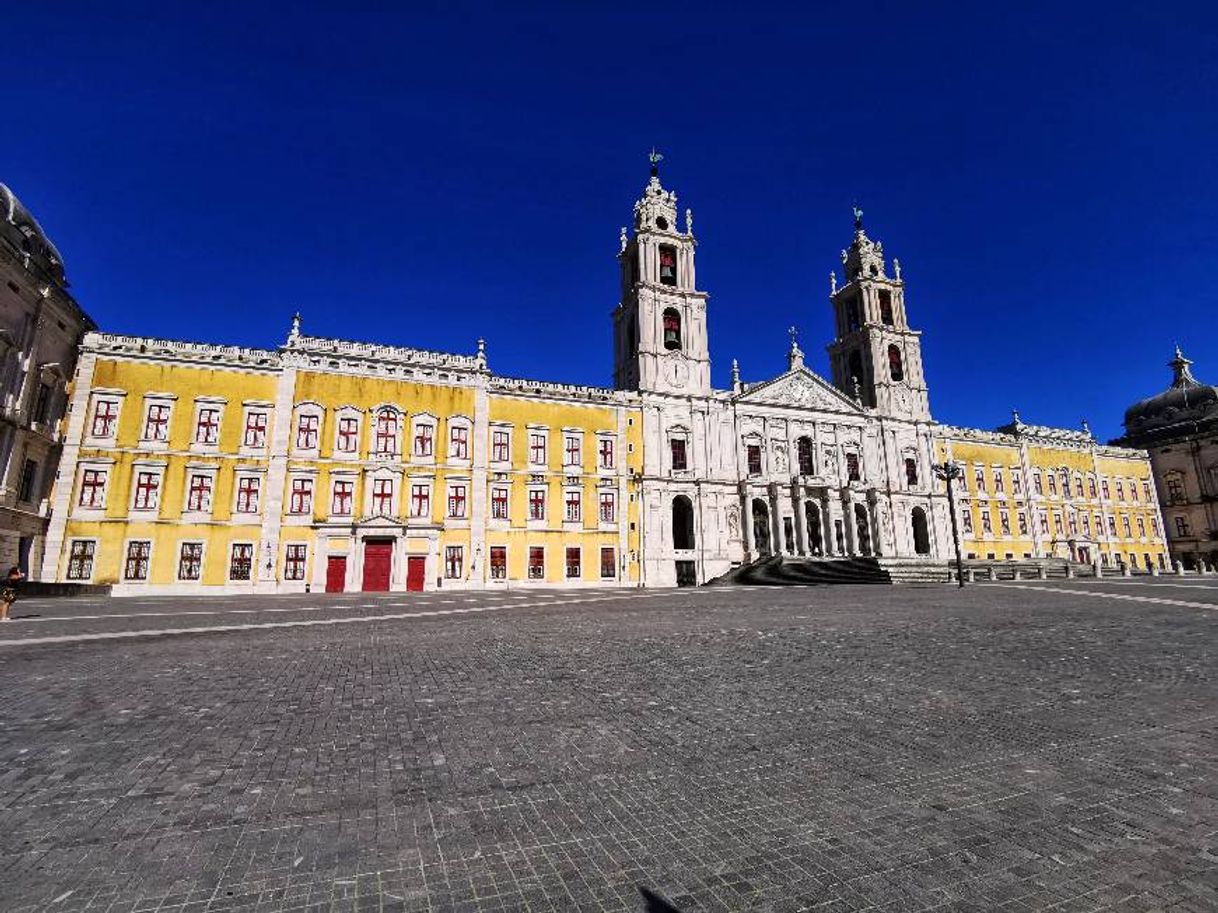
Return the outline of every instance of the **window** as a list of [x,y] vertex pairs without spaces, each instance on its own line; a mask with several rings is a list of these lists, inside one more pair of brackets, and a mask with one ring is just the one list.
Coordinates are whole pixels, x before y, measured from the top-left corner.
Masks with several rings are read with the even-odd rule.
[[312,513],[313,491],[314,480],[307,478],[297,478],[291,480],[291,489],[289,505],[289,513],[299,515]]
[[168,438],[168,424],[170,413],[170,405],[162,403],[152,403],[148,405],[144,430],[143,439],[150,442],[165,442]]
[[569,467],[574,466],[578,466],[582,463],[581,452],[581,441],[578,435],[566,435],[564,439],[564,465]]
[[184,581],[200,580],[203,549],[203,542],[184,542],[180,544],[179,560],[177,578]]
[[232,545],[229,572],[229,579],[233,581],[251,581],[254,545],[249,543],[237,543]]
[[1091,524],[1089,515],[1083,514],[1081,520],[1084,536],[1090,539],[1091,533]]
[[333,484],[331,514],[338,516],[349,516],[352,512],[354,482],[345,480],[336,480]]
[[1125,538],[1130,538],[1132,534],[1130,519],[1128,516],[1122,516],[1122,526]]
[[1034,490],[1037,495],[1043,495],[1043,489],[1041,473],[1038,470],[1033,472],[1033,484]]
[[988,535],[993,533],[991,515],[988,510],[982,510],[981,515],[983,532]]
[[220,422],[220,408],[208,406],[199,408],[195,432],[195,444],[215,445],[218,441]]
[[529,460],[531,464],[538,465],[543,465],[547,462],[546,453],[546,435],[542,432],[531,432],[529,436]]
[[801,475],[809,476],[815,474],[814,451],[813,444],[810,438],[806,437],[800,437],[797,442],[797,458],[799,473]]
[[468,437],[469,429],[463,425],[455,425],[450,428],[449,458],[463,460],[468,458]]
[[892,326],[894,323],[892,301],[892,296],[890,291],[885,289],[881,289],[878,294],[880,307],[881,320],[884,325]]
[[411,491],[411,516],[417,518],[424,518],[430,516],[430,486],[423,484],[413,484]]
[[284,575],[285,580],[298,581],[305,579],[307,546],[302,543],[291,543],[286,546],[285,554]]
[[243,447],[258,449],[265,447],[266,442],[268,415],[266,411],[249,411],[246,416],[243,438]]
[[1156,518],[1152,517],[1150,523],[1151,521],[1151,525],[1152,535],[1157,538],[1160,534],[1159,526]]
[[345,416],[338,419],[336,443],[336,450],[341,453],[353,454],[358,451],[359,423],[358,418],[351,416]]
[[544,547],[534,546],[530,546],[528,554],[528,577],[531,579],[543,579],[545,566],[544,557]]
[[1144,497],[1147,502],[1152,500],[1150,483],[1148,480],[1144,480],[1142,483]]
[[857,482],[861,480],[859,460],[857,453],[846,453],[845,457],[847,472],[847,479],[851,482]]
[[1138,533],[1139,538],[1145,538],[1146,534],[1146,527],[1144,517],[1138,517],[1136,521],[1137,525]]
[[1110,515],[1107,519],[1107,524],[1109,535],[1110,537],[1115,538],[1117,534],[1116,518]]
[[237,497],[235,512],[240,513],[257,513],[259,508],[260,485],[261,479],[252,475],[238,478]]
[[1167,496],[1168,503],[1182,503],[1186,501],[1181,476],[1173,474],[1166,478]]
[[128,541],[126,557],[124,565],[124,579],[128,581],[145,581],[148,577],[151,546],[151,542],[146,540]]
[[393,502],[394,484],[392,479],[375,479],[373,483],[372,506],[373,515],[391,516],[393,511]]
[[428,457],[432,456],[434,452],[433,433],[433,428],[431,424],[422,422],[415,425],[414,450],[414,455],[422,457]]
[[492,579],[506,579],[506,547],[502,546],[490,546],[490,575]]
[[1139,502],[1139,494],[1137,484],[1135,480],[1130,480],[1129,485],[1129,491],[1130,499],[1135,502]]
[[1005,482],[1002,470],[998,468],[993,469],[995,493],[1005,493]]
[[49,410],[49,405],[53,390],[50,384],[44,383],[39,383],[31,414],[31,421],[37,423],[45,421]]
[[888,346],[887,352],[889,365],[890,377],[893,381],[902,381],[904,376],[901,353],[899,347],[894,344]]
[[960,517],[964,534],[972,534],[973,530],[973,524],[972,513],[967,504],[962,504],[961,507]]
[[749,444],[744,449],[745,458],[748,462],[750,476],[761,476],[761,448],[760,444]]
[[601,469],[614,469],[614,442],[612,438],[603,437],[599,439],[599,464]]
[[67,570],[67,579],[77,581],[91,579],[95,548],[95,542],[91,540],[73,540],[70,545],[69,558]]
[[684,438],[672,438],[670,441],[670,446],[672,462],[672,468],[675,472],[688,469],[686,449],[686,442]]
[[113,400],[98,400],[95,405],[91,430],[91,436],[95,438],[112,438],[115,434],[118,415],[118,403]]
[[616,556],[614,547],[602,547],[600,552],[601,560],[600,575],[602,579],[613,579],[616,575]]
[[545,489],[531,489],[528,494],[529,506],[529,520],[545,520]]
[[508,462],[510,459],[510,439],[509,432],[505,430],[492,430],[492,461],[497,462]]
[[1016,495],[1020,495],[1022,491],[1022,478],[1020,470],[1012,468],[1011,473],[1011,485],[1012,493]]
[[1109,499],[1110,495],[1109,487],[1109,483],[1107,479],[1101,480],[1101,494],[1104,499]]
[[578,547],[568,547],[566,550],[566,578],[578,578],[581,574],[581,549]]
[[133,503],[133,509],[142,510],[156,510],[159,500],[160,474],[154,471],[137,471]]
[[1017,514],[1017,521],[1019,533],[1022,536],[1028,536],[1028,526],[1026,513],[1020,510]]
[[465,517],[466,505],[466,485],[450,485],[448,492],[448,516],[451,518],[461,518]]
[[1180,537],[1190,537],[1190,529],[1187,518],[1183,516],[1178,516],[1174,518],[1176,535]]
[[[677,286],[676,247],[669,245],[660,245],[658,250],[659,254],[659,280],[662,285]],[[667,338],[665,344],[667,348],[675,348],[672,346],[667,346]],[[665,311],[666,320],[669,312]]]
[[463,546],[446,546],[445,551],[445,577],[451,579],[460,579],[463,575]]
[[975,490],[980,493],[986,492],[986,482],[983,468],[979,467],[975,469]]
[[907,484],[911,486],[917,485],[918,481],[917,465],[915,457],[906,457],[904,461],[905,473]]
[[1047,476],[1049,494],[1055,497],[1057,494],[1057,482],[1055,473],[1049,472]]
[[210,512],[212,506],[213,478],[209,473],[191,473],[188,485],[186,510],[193,512]]
[[[377,414],[376,418],[374,442],[374,453],[381,455],[395,455],[398,451],[398,415],[391,410],[382,408]],[[430,433],[430,426],[425,426],[428,430]],[[429,453],[430,451],[430,437],[429,439]]]
[[1047,535],[1050,533],[1049,521],[1047,512],[1043,511],[1039,511],[1039,523],[1042,534]]
[[1057,535],[1061,535],[1064,531],[1062,514],[1056,510],[1053,514],[1053,522],[1054,530]]
[[108,474],[106,470],[94,469],[84,469],[82,472],[78,506],[88,508],[103,508],[105,499],[105,487]]
[[1000,513],[1000,522],[1001,534],[1004,536],[1011,536],[1011,530],[1009,513],[1003,509]]
[[577,490],[571,490],[566,492],[565,497],[565,518],[567,522],[579,522],[581,518],[581,492]]
[[320,416],[313,414],[303,414],[298,417],[298,423],[296,441],[296,448],[302,450],[312,450],[317,448],[319,434]]
[[491,495],[492,519],[509,519],[509,490],[505,487],[493,487]]
[[1074,478],[1076,497],[1080,499],[1084,498],[1084,487],[1083,480],[1081,475],[1076,474]]
[[1072,511],[1067,514],[1068,525],[1071,536],[1076,536],[1078,532],[1078,526],[1077,515]]
[[599,518],[601,523],[612,523],[616,521],[616,493],[611,491],[602,491],[599,495]]
[[1096,481],[1093,476],[1088,476],[1088,489],[1090,498],[1093,500],[1097,498],[1097,490]]
[[670,308],[663,312],[663,342],[665,350],[681,350],[681,318],[679,313],[676,309]]
[[1124,492],[1124,487],[1121,480],[1117,480],[1115,483],[1115,487],[1117,500],[1122,501],[1125,499]]

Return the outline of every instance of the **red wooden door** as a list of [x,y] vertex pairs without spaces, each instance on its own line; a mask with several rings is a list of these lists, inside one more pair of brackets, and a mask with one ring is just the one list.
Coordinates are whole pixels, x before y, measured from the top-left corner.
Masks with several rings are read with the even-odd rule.
[[410,556],[408,560],[407,590],[412,591],[420,591],[424,590],[425,582],[426,558],[419,556]]
[[346,555],[342,556],[328,556],[325,592],[330,593],[340,593],[345,591],[346,573]]
[[392,540],[371,540],[366,542],[365,546],[362,590],[368,592],[385,592],[389,591],[392,553]]

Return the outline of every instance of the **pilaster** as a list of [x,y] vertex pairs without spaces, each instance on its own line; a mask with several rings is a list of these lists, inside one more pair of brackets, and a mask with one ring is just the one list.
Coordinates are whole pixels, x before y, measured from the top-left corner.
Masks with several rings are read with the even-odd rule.
[[78,363],[65,435],[65,440],[61,455],[39,578],[46,581],[59,581],[59,565],[70,511],[76,468],[88,410],[88,405],[96,359],[96,353],[84,349]]

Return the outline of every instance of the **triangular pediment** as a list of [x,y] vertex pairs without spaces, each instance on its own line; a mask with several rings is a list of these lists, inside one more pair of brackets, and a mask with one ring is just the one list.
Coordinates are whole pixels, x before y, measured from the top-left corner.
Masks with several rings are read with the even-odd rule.
[[751,386],[737,397],[737,402],[784,406],[838,412],[862,413],[864,409],[859,404],[819,376],[805,368],[797,368],[771,380]]

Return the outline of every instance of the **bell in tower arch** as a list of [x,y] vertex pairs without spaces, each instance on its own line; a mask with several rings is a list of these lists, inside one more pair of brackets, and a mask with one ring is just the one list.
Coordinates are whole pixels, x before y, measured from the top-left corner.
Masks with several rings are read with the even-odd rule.
[[671,286],[677,286],[676,251],[674,247],[662,244],[659,248],[659,279],[661,284]]

